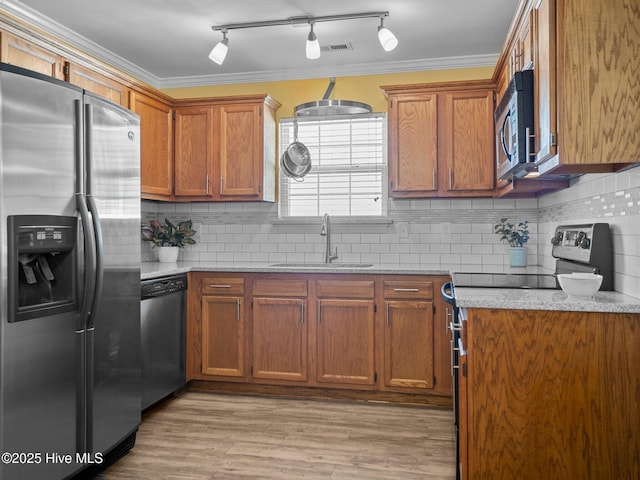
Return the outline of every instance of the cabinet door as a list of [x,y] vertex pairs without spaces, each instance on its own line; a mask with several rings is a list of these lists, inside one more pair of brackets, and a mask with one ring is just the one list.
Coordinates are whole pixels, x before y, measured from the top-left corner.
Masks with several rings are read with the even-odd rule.
[[525,16],[524,21],[517,34],[516,41],[518,53],[517,54],[517,70],[519,71],[533,68],[534,60],[533,56],[534,52],[533,43],[532,20],[532,11],[529,14]]
[[64,63],[62,57],[48,50],[7,32],[1,32],[1,53],[0,57],[2,62],[24,68],[59,79],[64,79],[63,67]]
[[374,343],[374,300],[323,299],[318,301],[317,350],[317,381],[324,383],[375,385]]
[[493,90],[474,90],[447,93],[442,95],[443,104],[439,136],[440,140],[439,149],[440,157],[446,167],[446,171],[441,172],[441,181],[447,193],[479,192],[484,191],[492,195],[495,184],[495,165],[493,135]]
[[141,189],[143,196],[146,194],[170,196],[173,192],[173,156],[172,113],[171,106],[137,92],[131,92],[130,108],[140,116],[141,126]]
[[211,183],[213,179],[212,171],[213,155],[212,148],[213,116],[211,107],[190,107],[175,109],[175,176],[174,180],[175,186],[175,195],[185,197],[194,196],[211,197],[213,189]]
[[556,155],[557,116],[556,105],[556,21],[555,17],[556,9],[555,0],[538,0],[534,6],[535,42],[535,56],[534,95],[535,100],[534,111],[534,119],[536,127],[536,162],[542,162]]
[[65,62],[65,68],[66,80],[70,83],[109,100],[114,103],[127,107],[127,99],[125,86],[107,77],[89,69],[70,62]]
[[289,298],[253,298],[253,377],[259,379],[273,379],[299,381],[307,381],[307,341],[306,300]]
[[253,104],[227,105],[218,108],[219,120],[219,137],[215,141],[219,154],[219,192],[221,199],[228,199],[228,197],[254,197],[258,199],[262,193],[263,163],[264,154],[262,150],[262,106]]
[[404,94],[390,97],[389,106],[388,136],[389,142],[389,196],[394,197],[412,196],[410,197],[431,196],[437,191],[437,158],[438,152],[437,129],[438,106],[436,94],[426,94],[414,95]]
[[386,386],[399,387],[409,387],[429,389],[434,387],[434,365],[433,350],[434,346],[433,325],[433,303],[424,301],[395,300],[385,302],[384,356],[385,360],[384,381]]
[[208,296],[202,296],[202,373],[206,375],[212,375],[234,377],[245,377],[244,347],[244,302],[242,297]]

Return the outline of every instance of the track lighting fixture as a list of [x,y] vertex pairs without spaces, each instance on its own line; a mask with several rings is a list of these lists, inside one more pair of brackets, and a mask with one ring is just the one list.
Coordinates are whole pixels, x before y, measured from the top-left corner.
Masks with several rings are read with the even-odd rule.
[[394,34],[388,29],[384,25],[384,16],[380,16],[380,24],[378,28],[378,38],[382,46],[385,51],[391,51],[397,47],[398,41]]
[[310,31],[307,38],[306,47],[306,58],[311,59],[318,59],[321,55],[320,45],[317,37],[314,31],[314,23],[310,21]]
[[223,34],[223,39],[214,47],[209,56],[211,60],[220,65],[222,64],[226,56],[228,49],[228,43],[227,34],[229,30],[274,26],[288,25],[295,26],[308,24],[310,28],[306,44],[306,57],[309,59],[315,59],[319,58],[321,54],[320,45],[317,36],[314,31],[314,23],[357,19],[364,18],[380,18],[380,25],[378,28],[378,38],[385,51],[390,51],[397,47],[398,41],[394,34],[390,30],[384,26],[384,18],[389,16],[389,11],[383,12],[372,12],[316,17],[290,17],[286,19],[232,24],[212,26],[212,31],[221,31]]
[[223,39],[217,43],[208,56],[211,60],[221,66],[224,61],[228,51],[228,45],[227,30],[222,28]]

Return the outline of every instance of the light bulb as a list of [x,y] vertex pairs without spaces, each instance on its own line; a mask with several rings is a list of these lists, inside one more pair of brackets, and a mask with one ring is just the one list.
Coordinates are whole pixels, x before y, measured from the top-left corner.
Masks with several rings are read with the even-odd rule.
[[209,55],[209,59],[218,64],[218,65],[222,65],[226,57],[228,50],[228,39],[225,32],[223,32],[223,39],[215,45],[215,46],[212,50]]
[[311,23],[311,29],[308,36],[306,44],[306,57],[309,59],[316,59],[320,58],[321,54],[319,42],[313,30],[313,23]]
[[378,28],[378,35],[379,41],[381,45],[385,51],[391,51],[397,47],[398,41],[394,34],[387,28],[383,24],[383,19],[381,16],[381,22]]

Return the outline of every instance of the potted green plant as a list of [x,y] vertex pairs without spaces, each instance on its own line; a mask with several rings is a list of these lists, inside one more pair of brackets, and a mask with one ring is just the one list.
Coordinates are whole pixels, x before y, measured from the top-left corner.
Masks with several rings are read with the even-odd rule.
[[500,235],[500,241],[506,241],[510,246],[509,254],[510,260],[510,265],[514,267],[521,267],[526,266],[526,261],[527,255],[525,246],[529,239],[529,229],[527,220],[520,222],[517,226],[509,222],[507,218],[503,218],[493,227],[496,234]]
[[197,242],[192,238],[196,232],[192,227],[192,221],[188,220],[174,224],[165,218],[164,225],[155,219],[151,220],[148,226],[142,226],[142,240],[153,242],[155,248],[157,248],[159,262],[176,262],[178,257],[179,249],[188,244],[192,245]]

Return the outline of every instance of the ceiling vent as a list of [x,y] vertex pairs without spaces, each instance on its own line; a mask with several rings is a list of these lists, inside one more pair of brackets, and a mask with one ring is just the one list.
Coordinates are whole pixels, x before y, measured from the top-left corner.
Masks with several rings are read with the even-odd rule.
[[349,42],[346,43],[338,44],[331,45],[321,46],[321,51],[326,52],[336,52],[349,50],[353,50],[353,45]]

